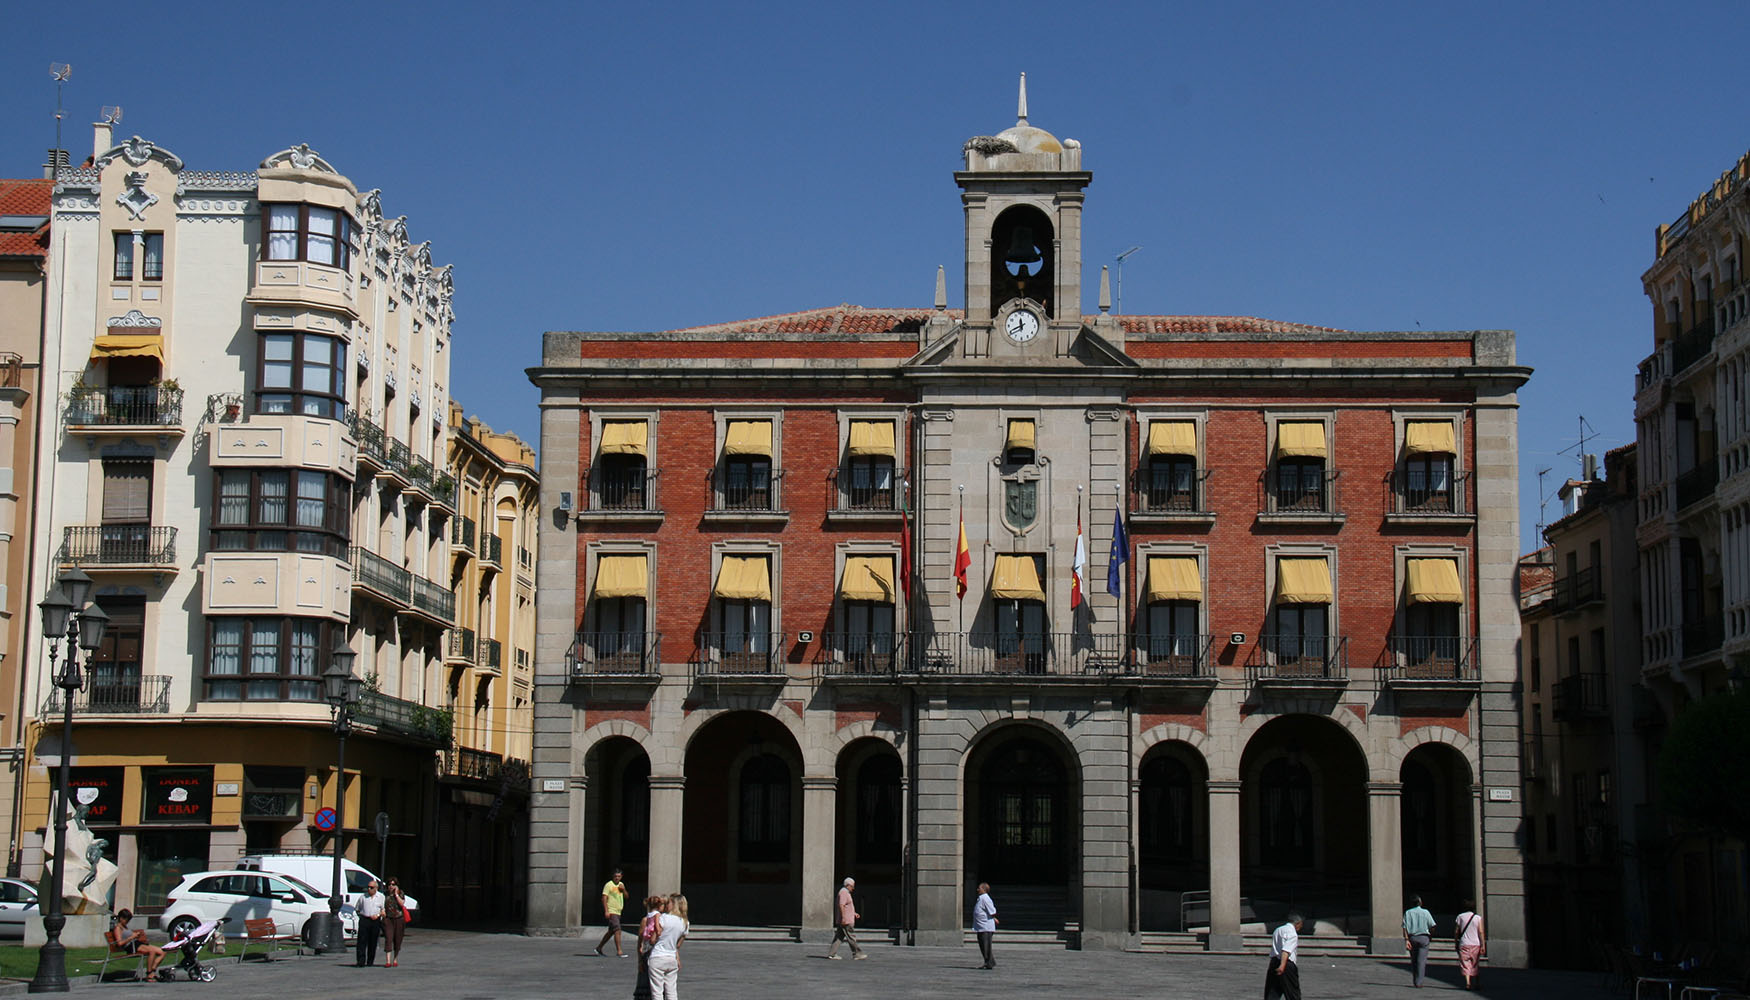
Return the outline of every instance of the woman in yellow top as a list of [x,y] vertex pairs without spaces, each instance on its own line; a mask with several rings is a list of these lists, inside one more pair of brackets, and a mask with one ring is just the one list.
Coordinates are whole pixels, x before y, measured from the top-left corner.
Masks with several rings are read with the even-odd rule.
[[603,887],[601,897],[607,928],[595,949],[597,955],[604,955],[603,949],[611,937],[615,946],[617,957],[623,958],[627,957],[622,948],[620,935],[621,929],[620,923],[626,896],[622,870],[616,869],[611,878]]

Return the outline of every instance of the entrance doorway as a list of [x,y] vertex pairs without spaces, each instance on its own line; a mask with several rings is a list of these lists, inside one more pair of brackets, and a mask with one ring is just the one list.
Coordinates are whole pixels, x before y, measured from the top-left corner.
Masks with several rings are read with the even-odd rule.
[[[790,733],[780,722],[758,711],[735,711],[721,716],[704,725],[689,743],[685,757],[684,828],[682,832],[682,880],[693,914],[711,913],[710,922],[737,925],[800,925],[801,917],[802,802],[800,750]],[[814,850],[831,850],[829,844],[808,845]],[[658,885],[657,891],[675,891]]]
[[1018,726],[991,737],[975,749],[969,762],[965,826],[969,906],[979,881],[1001,887],[1004,928],[1059,930],[1077,911],[1072,902],[1080,896],[1078,781],[1064,750]]
[[1443,743],[1425,743],[1408,753],[1400,770],[1401,794],[1402,881],[1406,894],[1419,894],[1439,921],[1460,913],[1463,902],[1475,896],[1475,880],[1472,794],[1469,764],[1457,750]]
[[641,898],[656,889],[648,886],[649,817],[649,759],[642,747],[632,739],[617,736],[597,744],[586,757],[585,764],[588,783],[586,811],[593,834],[586,843],[583,871],[584,924],[599,920],[601,888],[616,868],[622,868],[629,898]]
[[1266,723],[1249,741],[1241,758],[1242,895],[1266,927],[1281,920],[1291,909],[1302,914],[1309,923],[1328,922],[1350,933],[1362,933],[1371,922],[1368,874],[1370,866],[1366,760],[1354,740],[1337,722],[1319,716],[1287,715]]
[[1201,756],[1187,743],[1169,740],[1149,749],[1138,774],[1137,826],[1141,927],[1146,930],[1183,930],[1188,926],[1207,925],[1209,876],[1208,851],[1207,771]]

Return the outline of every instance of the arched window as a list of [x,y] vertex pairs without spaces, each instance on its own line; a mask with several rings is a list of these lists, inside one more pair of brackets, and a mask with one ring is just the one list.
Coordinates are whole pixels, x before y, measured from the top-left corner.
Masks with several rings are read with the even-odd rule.
[[899,862],[901,852],[901,773],[899,760],[890,753],[882,753],[871,757],[858,768],[856,780],[855,861],[863,864]]
[[743,767],[740,776],[739,859],[744,862],[785,862],[790,856],[790,814],[791,778],[789,766],[780,758],[770,753],[751,758]]
[[1158,863],[1190,860],[1193,848],[1193,775],[1184,762],[1172,756],[1158,755],[1147,761],[1140,771],[1140,806],[1139,827],[1141,858],[1146,863]]

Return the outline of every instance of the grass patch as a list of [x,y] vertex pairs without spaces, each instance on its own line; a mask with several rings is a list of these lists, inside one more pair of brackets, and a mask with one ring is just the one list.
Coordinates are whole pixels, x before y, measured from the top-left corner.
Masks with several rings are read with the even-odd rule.
[[[37,974],[38,948],[19,945],[0,946],[0,978],[8,979],[29,980]],[[86,948],[69,948],[66,952],[67,974],[69,978],[96,974],[103,962],[107,949],[100,947]],[[110,970],[113,974],[119,970],[131,972],[138,960],[130,959],[125,963],[119,961],[111,963]]]

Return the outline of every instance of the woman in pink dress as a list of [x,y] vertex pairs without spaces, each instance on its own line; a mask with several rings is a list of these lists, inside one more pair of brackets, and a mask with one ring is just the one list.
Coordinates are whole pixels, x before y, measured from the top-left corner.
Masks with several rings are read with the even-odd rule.
[[1465,910],[1455,918],[1455,939],[1459,961],[1460,970],[1464,977],[1466,990],[1473,989],[1475,980],[1479,973],[1479,960],[1486,948],[1483,920],[1470,899],[1464,902]]

